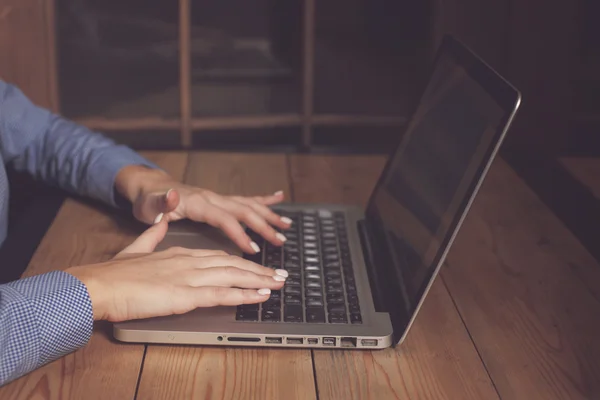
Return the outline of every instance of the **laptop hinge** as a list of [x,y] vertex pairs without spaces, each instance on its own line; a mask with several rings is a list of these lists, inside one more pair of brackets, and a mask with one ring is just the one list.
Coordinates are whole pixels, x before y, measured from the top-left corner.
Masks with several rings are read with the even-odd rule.
[[361,220],[357,222],[358,230],[363,252],[364,260],[370,283],[372,296],[376,312],[389,312],[385,306],[384,295],[385,290],[383,285],[381,285],[381,278],[378,274],[375,265],[372,249],[370,242],[371,235],[370,234],[365,220]]

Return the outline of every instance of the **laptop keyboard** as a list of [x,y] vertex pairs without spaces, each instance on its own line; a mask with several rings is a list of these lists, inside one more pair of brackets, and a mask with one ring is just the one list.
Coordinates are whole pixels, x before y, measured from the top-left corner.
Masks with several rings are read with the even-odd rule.
[[273,246],[255,233],[249,230],[248,234],[261,248],[261,252],[254,255],[245,255],[247,259],[274,269],[286,269],[289,275],[281,291],[272,291],[269,300],[262,304],[242,305],[237,308],[236,321],[260,322],[362,324],[362,318],[357,293],[353,268],[350,254],[344,214],[325,210],[297,212],[279,212],[279,214],[290,218],[293,222],[292,227],[284,232],[288,240],[283,247]]

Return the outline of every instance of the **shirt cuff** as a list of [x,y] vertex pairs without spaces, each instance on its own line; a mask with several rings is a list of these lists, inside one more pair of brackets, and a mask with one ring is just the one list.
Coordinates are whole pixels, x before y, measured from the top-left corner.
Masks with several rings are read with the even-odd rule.
[[91,337],[93,326],[93,313],[91,301],[87,289],[83,283],[73,276],[63,271],[55,271],[23,279],[6,284],[15,292],[26,313],[36,326],[35,332],[37,337],[32,338],[36,348],[30,354],[36,356],[27,364],[36,368],[85,346]]
[[122,205],[116,202],[115,190],[115,183],[117,175],[121,169],[127,166],[136,165],[144,166],[149,168],[162,170],[161,168],[147,160],[143,157],[128,147],[123,145],[111,146],[101,150],[101,154],[94,161],[94,165],[90,166],[89,170],[94,172],[89,177],[89,190],[91,195],[97,199],[105,203],[117,207]]

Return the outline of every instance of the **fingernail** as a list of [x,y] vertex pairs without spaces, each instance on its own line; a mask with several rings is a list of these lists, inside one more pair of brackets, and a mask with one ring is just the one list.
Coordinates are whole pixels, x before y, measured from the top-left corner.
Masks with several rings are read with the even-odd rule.
[[286,224],[291,225],[293,222],[290,218],[286,217],[281,217],[281,221]]
[[273,278],[275,281],[281,282],[285,282],[286,280],[286,278],[282,276],[278,275],[273,276]]
[[269,295],[271,292],[271,290],[267,288],[263,288],[258,290],[258,294],[262,296],[267,295]]
[[280,191],[275,192],[274,195],[277,196],[283,195],[283,191],[280,190]]
[[256,244],[253,240],[250,244],[250,245],[255,252],[256,253],[260,252],[260,248],[257,243]]
[[168,200],[169,195],[173,189],[170,189],[166,192],[165,197],[165,201],[169,201]]
[[164,215],[165,214],[162,213],[158,214],[156,218],[154,220],[154,224],[155,224],[159,223],[162,219]]
[[288,273],[286,270],[280,269],[276,269],[275,271],[276,275],[283,276],[281,277],[287,278],[289,274]]
[[277,239],[283,242],[287,241],[287,238],[282,234],[278,232],[279,233],[275,233],[277,234],[275,235]]

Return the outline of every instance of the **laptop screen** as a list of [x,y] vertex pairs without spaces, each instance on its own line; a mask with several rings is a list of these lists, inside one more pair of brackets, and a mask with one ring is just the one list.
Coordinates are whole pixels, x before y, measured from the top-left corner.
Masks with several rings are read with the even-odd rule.
[[[402,305],[404,315],[410,317],[419,302],[472,195],[515,107],[517,99],[516,90],[507,99],[508,86],[476,59],[462,58],[448,43],[438,55],[433,73],[407,128],[398,149],[388,162],[386,169],[372,195],[367,211],[367,219],[376,239],[372,251],[378,255],[377,265],[386,265],[385,277],[399,283],[400,294],[396,290],[394,296],[402,296],[396,306]],[[497,94],[493,85],[505,85]]]

